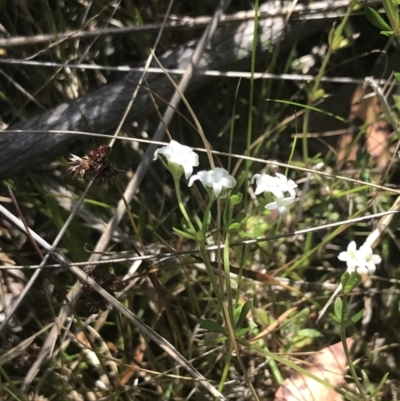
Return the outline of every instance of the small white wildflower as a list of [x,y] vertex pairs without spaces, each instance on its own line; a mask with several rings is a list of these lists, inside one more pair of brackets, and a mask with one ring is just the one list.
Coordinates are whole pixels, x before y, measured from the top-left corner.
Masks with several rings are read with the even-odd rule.
[[372,249],[368,244],[363,244],[360,248],[358,252],[358,265],[357,270],[359,274],[374,274],[376,270],[376,264],[380,264],[382,260],[380,256],[376,254],[374,254]]
[[283,196],[285,192],[289,192],[289,197],[295,198],[295,188],[297,188],[297,184],[292,180],[288,180],[286,176],[279,173],[275,173],[275,177],[264,173],[262,174],[255,174],[250,181],[252,185],[256,179],[256,187],[255,194],[257,195],[261,193],[267,192],[271,193],[278,198]]
[[[278,209],[281,216],[287,213],[287,207],[293,204],[296,195],[295,188],[297,188],[297,184],[292,180],[288,180],[287,177],[279,173],[277,173],[273,176],[266,174],[255,174],[250,181],[252,185],[256,179],[256,185],[255,194],[270,192],[275,196],[276,200],[275,202],[271,202],[264,207],[269,210],[273,210]],[[285,197],[284,193],[288,193],[288,196]]]
[[382,260],[380,256],[376,254],[373,254],[372,248],[366,244],[362,245],[358,251],[356,245],[355,240],[349,243],[346,252],[342,252],[338,255],[338,259],[347,263],[347,271],[350,273],[356,271],[360,274],[374,274],[376,270],[376,264],[380,264]]
[[[338,259],[347,263],[347,272],[352,273],[356,271],[361,275],[375,274],[376,266],[374,265],[381,263],[382,260],[380,256],[373,253],[371,246],[366,243],[364,243],[358,251],[355,241],[351,241],[348,245],[347,250],[342,252],[338,255]],[[343,288],[342,284],[341,282],[329,300],[318,314],[317,323],[326,311],[337,295]]]
[[213,193],[216,197],[225,198],[230,190],[236,185],[236,181],[233,177],[229,175],[228,171],[222,168],[216,167],[215,169],[208,171],[201,171],[194,175],[190,178],[188,186],[192,186],[193,182],[196,180],[200,180],[205,188],[212,188]]
[[280,215],[285,215],[287,212],[287,207],[294,203],[295,198],[290,196],[289,197],[285,197],[281,196],[283,197],[278,197],[277,196],[276,201],[269,203],[264,207],[269,210],[274,210],[278,209]]
[[185,174],[185,178],[189,179],[193,172],[193,167],[197,167],[199,164],[199,157],[190,147],[180,144],[176,141],[172,140],[169,145],[156,150],[154,154],[154,160],[156,160],[161,153],[166,159],[167,159],[168,163],[172,163],[183,168]]
[[355,271],[356,262],[357,258],[357,247],[355,241],[351,241],[348,246],[346,251],[341,252],[338,256],[338,259],[341,261],[346,262],[348,271],[351,272]]

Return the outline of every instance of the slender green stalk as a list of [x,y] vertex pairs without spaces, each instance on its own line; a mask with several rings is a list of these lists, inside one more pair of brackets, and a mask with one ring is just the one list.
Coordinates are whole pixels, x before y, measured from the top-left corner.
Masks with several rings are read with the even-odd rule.
[[216,198],[210,197],[210,200],[205,209],[204,214],[202,225],[202,238],[205,240],[209,226],[209,224],[208,222],[211,208]]
[[[230,319],[232,324],[234,324],[233,313],[233,298],[231,285],[230,274],[229,251],[230,237],[229,233],[226,234],[223,255],[223,261],[225,277],[226,285],[227,298],[228,304],[228,308]],[[239,288],[237,290],[239,293]]]
[[348,297],[346,293],[343,294],[342,303],[341,319],[340,330],[340,335],[344,350],[351,374],[358,389],[363,401],[368,401],[368,397],[366,395],[363,387],[359,380],[349,349],[347,345],[346,336],[346,327],[345,320],[347,319],[348,301]]
[[237,277],[237,286],[238,290],[236,293],[236,305],[239,301],[241,284],[243,275],[244,262],[246,253],[246,247],[244,246],[241,247],[242,251],[241,258],[239,266],[239,271]]
[[179,206],[182,214],[187,223],[191,230],[193,230],[193,233],[197,232],[196,231],[191,221],[189,216],[186,211],[181,195],[180,186],[180,180],[174,177],[174,180],[175,190]]
[[[246,368],[240,355],[240,352],[234,331],[232,325],[227,325],[228,330],[232,343],[233,347],[235,350],[237,359],[244,375],[245,381],[253,396],[255,401],[260,401],[257,393],[253,385],[249,376]],[[228,316],[228,312],[226,310],[226,305],[224,305],[224,308],[226,316]]]
[[208,222],[211,208],[216,198],[210,197],[210,200],[207,205],[205,210],[202,225],[202,239],[200,243],[200,249],[201,255],[206,267],[208,275],[209,275],[211,282],[213,288],[217,298],[220,305],[219,305],[222,311],[223,298],[222,295],[223,291],[223,287],[222,287],[217,283],[213,269],[210,262],[208,253],[206,250],[206,245],[205,241],[209,225]]
[[233,347],[233,342],[229,340],[229,343],[225,360],[224,368],[221,377],[218,387],[218,391],[222,392],[224,388],[224,385],[226,381],[229,371],[229,369],[232,357]]

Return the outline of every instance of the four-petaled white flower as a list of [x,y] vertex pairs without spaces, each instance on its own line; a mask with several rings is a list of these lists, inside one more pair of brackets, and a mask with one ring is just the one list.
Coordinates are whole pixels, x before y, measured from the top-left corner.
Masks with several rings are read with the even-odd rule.
[[[272,210],[278,209],[280,214],[283,215],[287,212],[287,207],[293,204],[296,195],[295,188],[297,188],[297,184],[293,180],[289,179],[289,181],[285,175],[278,173],[273,176],[264,173],[262,174],[255,174],[251,180],[251,185],[256,181],[255,195],[268,192],[272,193],[275,197],[277,201],[269,203],[265,206],[267,209]],[[286,192],[289,196],[284,196]]]
[[289,192],[289,197],[295,198],[295,193],[294,189],[297,188],[297,184],[292,180],[288,180],[286,176],[279,173],[275,173],[275,177],[264,173],[262,174],[255,174],[250,181],[252,185],[256,179],[256,186],[255,195],[266,192],[271,192],[276,198],[282,197],[285,192]]
[[166,158],[168,162],[182,167],[184,171],[186,180],[192,175],[193,171],[193,167],[197,167],[199,164],[199,158],[197,154],[188,146],[182,145],[177,142],[172,140],[169,145],[156,150],[154,154],[154,160],[158,159],[158,155],[162,154]]
[[208,171],[201,171],[194,175],[190,178],[188,186],[192,186],[193,182],[196,180],[200,180],[205,188],[212,188],[213,193],[216,197],[225,198],[230,190],[236,185],[236,181],[233,177],[229,175],[228,171],[222,168],[216,167],[215,169]]
[[342,252],[338,255],[338,259],[347,263],[347,271],[350,273],[356,271],[360,274],[374,274],[376,269],[376,264],[381,263],[381,258],[378,254],[373,254],[372,248],[366,244],[362,245],[358,251],[354,240],[348,244],[347,251]]
[[353,272],[355,270],[357,258],[357,247],[355,241],[351,241],[348,246],[346,251],[341,252],[338,256],[338,259],[341,261],[346,262],[347,266],[349,272]]
[[280,215],[285,215],[287,212],[287,207],[294,203],[295,198],[290,196],[288,197],[278,197],[277,196],[276,201],[269,203],[264,207],[269,210],[273,210],[278,209]]
[[357,272],[360,274],[374,274],[376,270],[376,264],[380,264],[382,260],[380,256],[376,254],[373,254],[372,248],[368,245],[365,244],[360,247],[359,252],[360,265],[357,268]]

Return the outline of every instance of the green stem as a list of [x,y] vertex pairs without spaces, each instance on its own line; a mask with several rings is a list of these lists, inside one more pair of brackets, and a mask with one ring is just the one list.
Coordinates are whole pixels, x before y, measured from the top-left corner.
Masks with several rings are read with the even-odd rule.
[[347,319],[348,302],[348,298],[346,293],[343,294],[342,309],[341,315],[340,334],[342,343],[351,374],[358,389],[363,401],[368,401],[363,387],[359,380],[349,349],[347,344],[346,337],[346,326],[345,322]]
[[[218,284],[212,267],[210,262],[208,253],[206,250],[206,239],[207,233],[209,226],[209,217],[211,208],[215,200],[216,199],[210,195],[210,200],[205,209],[204,214],[202,225],[202,239],[200,243],[199,242],[201,255],[206,267],[208,275],[209,275],[213,289],[215,293],[221,309],[223,312],[223,296],[222,298],[223,290],[223,281],[221,284],[221,274],[219,274],[219,279],[220,283]],[[224,316],[225,323],[227,323],[226,319]]]
[[189,216],[186,211],[181,195],[180,187],[179,182],[180,182],[179,179],[178,179],[174,177],[175,190],[179,206],[182,214],[187,223],[191,230],[193,230],[193,235],[196,231],[191,221]]
[[220,288],[217,282],[209,259],[207,250],[204,242],[203,241],[200,245],[200,253],[206,267],[207,272],[211,282],[211,284],[216,295],[217,300],[219,304],[219,306],[223,311],[223,301],[221,293]]
[[227,349],[227,352],[223,371],[221,377],[220,382],[218,387],[218,391],[221,392],[223,391],[224,387],[229,371],[231,359],[232,359],[233,343],[232,341],[229,341],[229,345]]
[[[232,325],[234,325],[233,302],[232,288],[231,284],[230,271],[230,263],[229,254],[230,238],[231,240],[230,234],[227,230],[233,218],[233,207],[227,199],[226,203],[226,207],[229,209],[226,212],[226,218],[224,219],[224,223],[226,227],[224,234],[225,238],[223,254],[223,264],[224,268],[226,289],[227,293],[228,307],[230,318]],[[239,294],[240,289],[238,286],[237,291]]]
[[203,234],[202,238],[205,240],[209,226],[209,217],[211,208],[215,200],[215,198],[214,197],[210,197],[210,200],[205,209],[204,214],[202,225],[202,234]]

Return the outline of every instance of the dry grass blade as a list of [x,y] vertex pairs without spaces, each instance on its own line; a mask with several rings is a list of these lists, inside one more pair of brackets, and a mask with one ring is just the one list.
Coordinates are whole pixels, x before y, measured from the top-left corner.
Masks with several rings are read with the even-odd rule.
[[22,354],[26,352],[26,350],[33,341],[43,333],[47,331],[47,330],[53,325],[49,324],[39,331],[30,337],[20,343],[16,346],[9,350],[3,353],[0,357],[0,366],[1,366],[11,361],[15,358],[19,357]]

